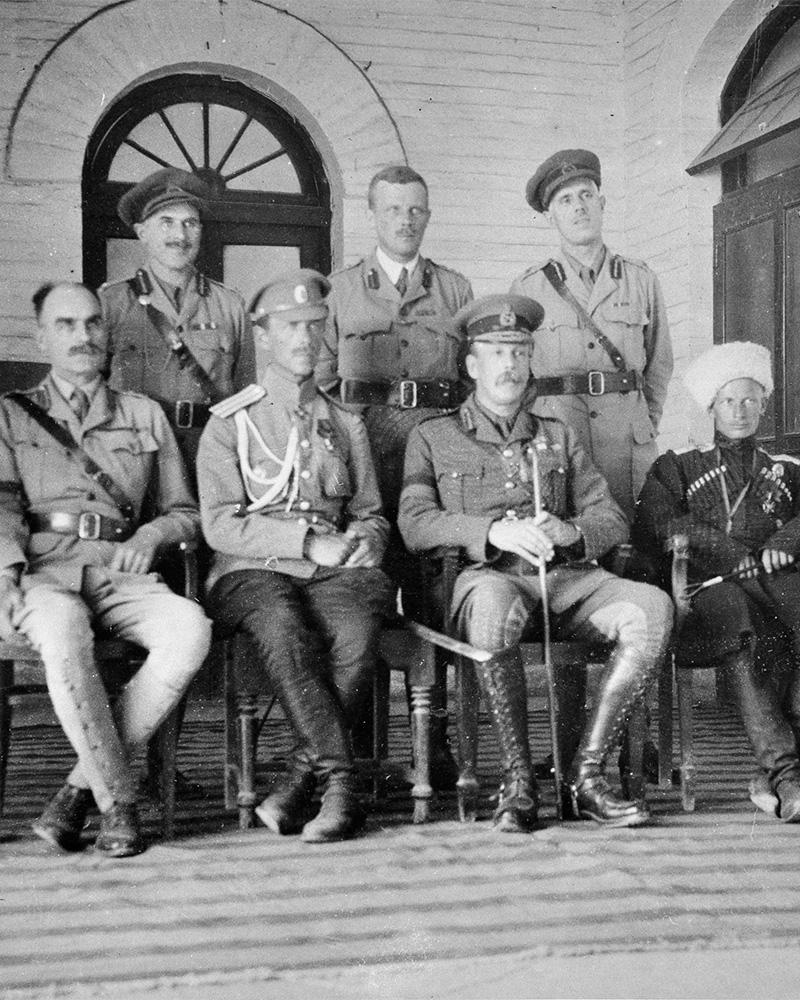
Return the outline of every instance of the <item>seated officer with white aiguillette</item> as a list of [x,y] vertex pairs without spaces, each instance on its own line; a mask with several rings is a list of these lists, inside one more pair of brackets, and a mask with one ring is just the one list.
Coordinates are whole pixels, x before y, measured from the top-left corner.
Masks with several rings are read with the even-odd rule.
[[495,655],[486,663],[475,663],[478,681],[487,700],[499,742],[505,772],[494,820],[501,832],[525,833],[537,825],[537,793],[529,750],[526,681],[518,642],[542,598],[539,565],[547,563],[546,587],[559,635],[567,639],[606,639],[614,644],[568,776],[575,815],[611,826],[636,826],[649,819],[645,803],[619,799],[604,775],[605,759],[630,713],[658,669],[671,629],[672,605],[666,595],[655,587],[623,580],[598,567],[594,560],[627,538],[628,524],[601,474],[590,464],[573,431],[557,420],[534,416],[530,411],[533,334],[544,315],[539,303],[525,296],[494,295],[476,301],[455,316],[467,340],[466,369],[476,388],[456,413],[431,419],[414,430],[408,444],[398,527],[411,552],[433,552],[440,547],[459,547],[465,552],[466,566],[457,578],[450,611],[464,640]]
[[[96,848],[116,858],[144,851],[137,813],[136,784],[129,761],[132,750],[145,744],[180,699],[204,659],[210,643],[210,624],[198,605],[174,594],[151,568],[166,548],[198,538],[199,516],[178,447],[160,406],[143,396],[112,390],[100,375],[106,364],[108,340],[97,297],[82,284],[63,283],[43,286],[33,297],[39,327],[36,342],[53,367],[42,383],[31,391],[11,393],[0,399],[0,638],[17,639],[23,635],[41,655],[54,710],[78,757],[78,764],[33,827],[35,833],[60,850],[79,850],[88,811],[95,802],[102,815]],[[111,707],[94,655],[93,625],[144,648],[148,656]]]
[[[357,795],[349,727],[358,721],[370,691],[383,614],[389,609],[392,587],[380,567],[388,534],[363,421],[319,390],[313,376],[327,310],[324,300],[330,285],[321,274],[305,268],[286,275],[263,288],[254,300],[253,322],[269,360],[259,382],[214,407],[200,442],[198,473],[205,538],[214,551],[207,602],[209,613],[227,629],[242,631],[256,641],[262,669],[293,730],[296,743],[287,775],[255,811],[270,830],[279,834],[300,833],[306,843],[348,839],[361,829],[365,816]],[[315,790],[322,790],[322,802],[315,813]]]

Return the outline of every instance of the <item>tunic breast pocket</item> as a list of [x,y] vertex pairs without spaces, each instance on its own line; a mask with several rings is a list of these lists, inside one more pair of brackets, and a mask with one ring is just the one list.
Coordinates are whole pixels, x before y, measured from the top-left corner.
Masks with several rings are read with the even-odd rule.
[[222,378],[229,372],[232,362],[232,355],[230,347],[221,337],[218,329],[204,329],[192,329],[190,335],[186,339],[187,346],[202,368],[213,378]]
[[617,347],[621,350],[627,368],[642,371],[646,362],[642,332],[650,321],[646,309],[640,303],[616,303],[612,301],[604,305],[600,314],[602,319],[600,325],[603,330],[611,335]]
[[112,379],[122,388],[138,389],[141,387],[145,360],[145,353],[134,340],[123,340],[114,347],[111,365]]
[[451,510],[475,515],[486,511],[485,479],[485,471],[483,467],[477,467],[464,470],[453,469],[439,474],[437,484],[441,503],[445,510]]
[[35,503],[43,496],[43,483],[64,482],[65,469],[61,465],[66,461],[63,457],[63,450],[53,442],[52,446],[43,446],[30,439],[14,441],[16,463],[26,496],[31,503]]
[[349,468],[343,455],[334,453],[327,456],[320,471],[320,483],[322,495],[329,498],[340,498],[352,496],[352,483]]

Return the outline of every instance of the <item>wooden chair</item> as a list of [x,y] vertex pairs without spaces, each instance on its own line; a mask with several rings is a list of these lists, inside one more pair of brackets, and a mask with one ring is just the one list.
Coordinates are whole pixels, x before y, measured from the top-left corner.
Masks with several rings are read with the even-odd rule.
[[[434,633],[422,626],[397,620],[389,621],[381,636],[381,654],[373,686],[372,736],[372,757],[358,761],[361,770],[373,776],[376,793],[380,793],[388,755],[388,730],[390,674],[392,670],[401,671],[406,675],[411,693],[411,719],[414,766],[411,794],[414,803],[413,822],[422,824],[429,820],[433,792],[430,781],[430,728],[432,691],[442,676],[443,668],[437,661],[431,638]],[[258,657],[248,637],[237,635],[225,640],[224,662],[225,734],[225,805],[228,810],[238,810],[240,828],[247,829],[254,825],[254,808],[260,800],[255,788],[258,739],[276,699],[263,693],[263,682],[257,664]]]
[[[580,736],[579,727],[570,730],[558,706],[570,703],[579,707],[577,717],[581,715],[585,699],[586,668],[589,663],[605,661],[610,650],[609,644],[553,641],[550,649],[556,700],[555,712],[557,748],[563,768],[561,787],[556,787],[556,809],[559,820],[569,811],[565,807],[569,800],[566,775]],[[456,724],[459,772],[457,789],[459,816],[462,822],[476,820],[479,791],[477,775],[479,690],[472,661],[463,656],[449,659],[456,671]],[[634,712],[627,727],[624,771],[621,775],[624,793],[632,798],[644,797],[643,751],[646,734],[646,708],[643,702]],[[448,606],[461,564],[461,550],[449,549],[441,553],[441,585],[443,598]],[[525,669],[531,671],[543,671],[545,664],[543,643],[531,631],[520,646]],[[671,767],[671,725],[659,724],[659,784],[668,784]],[[671,712],[671,674],[663,670],[659,685],[660,712]]]
[[[10,749],[14,703],[25,696],[48,694],[45,681],[24,683],[17,679],[18,670],[23,666],[38,668],[43,673],[44,666],[38,654],[22,637],[19,641],[0,641],[0,816],[2,812],[5,794],[7,767]],[[176,708],[161,726],[157,735],[163,763],[159,778],[162,806],[161,829],[164,840],[175,838],[175,782],[178,732]],[[113,686],[122,686],[144,659],[144,651],[133,643],[99,637],[95,644],[95,654]],[[180,546],[182,573],[182,588],[184,596],[193,600],[197,593],[197,571],[193,547],[184,543]]]

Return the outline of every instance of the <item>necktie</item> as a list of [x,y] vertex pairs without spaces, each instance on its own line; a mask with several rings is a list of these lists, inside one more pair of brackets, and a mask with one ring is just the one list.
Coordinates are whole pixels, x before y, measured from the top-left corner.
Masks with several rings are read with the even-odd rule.
[[77,418],[79,423],[83,423],[89,409],[89,400],[85,391],[78,387],[73,390],[70,402],[72,408]]
[[408,285],[408,273],[407,268],[403,267],[395,284],[396,287],[400,296],[403,297],[406,293]]
[[179,313],[181,308],[182,290],[180,287],[176,287],[174,293],[175,311]]

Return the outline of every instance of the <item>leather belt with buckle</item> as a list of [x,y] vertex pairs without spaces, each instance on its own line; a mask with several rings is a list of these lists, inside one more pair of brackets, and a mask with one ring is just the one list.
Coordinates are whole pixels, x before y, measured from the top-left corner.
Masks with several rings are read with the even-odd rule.
[[641,372],[631,370],[622,372],[609,372],[591,371],[587,373],[552,377],[536,378],[537,396],[559,395],[570,394],[596,396],[612,393],[625,393],[642,389],[644,385],[644,378]]
[[76,537],[86,540],[123,541],[131,537],[135,528],[127,523],[103,516],[94,512],[85,512],[78,514],[62,512],[51,512],[49,513],[33,513],[28,515],[28,523],[33,532],[49,532]]
[[402,409],[421,408],[450,409],[457,405],[457,382],[445,379],[425,380],[414,380],[408,379],[392,383],[368,382],[357,380],[343,379],[341,385],[341,397],[343,402],[364,405],[392,405]]
[[209,420],[210,413],[208,405],[185,400],[179,400],[172,403],[161,403],[164,409],[168,419],[172,426],[178,429],[203,428]]

